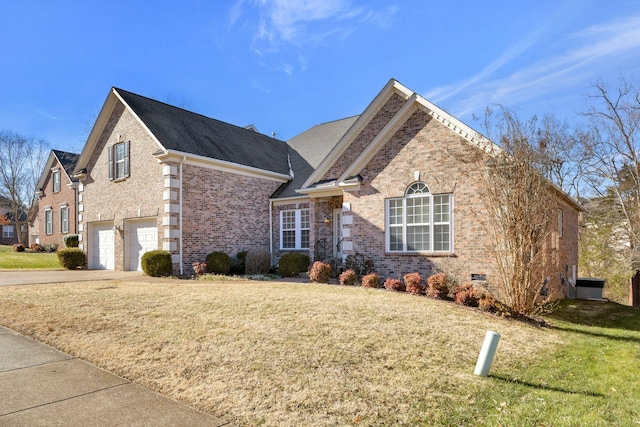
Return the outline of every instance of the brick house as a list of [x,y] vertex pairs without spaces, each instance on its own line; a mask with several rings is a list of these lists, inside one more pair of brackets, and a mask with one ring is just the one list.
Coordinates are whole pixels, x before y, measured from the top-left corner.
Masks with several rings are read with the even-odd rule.
[[[414,270],[429,276],[436,264],[455,264],[465,278],[475,274],[492,279],[492,262],[478,218],[482,213],[478,182],[465,159],[485,150],[492,144],[463,123],[392,79],[360,115],[318,125],[285,142],[117,89],[112,89],[76,166],[79,185],[79,228],[91,268],[138,269],[144,241],[152,248],[160,247],[172,252],[176,272],[191,273],[191,262],[202,261],[207,253],[218,249],[232,255],[241,250],[259,249],[271,251],[274,264],[285,252],[302,251],[316,260],[361,253],[372,259],[381,277],[399,277]],[[581,207],[561,190],[553,190],[558,212],[558,227],[553,236],[554,258],[548,265],[550,285],[559,289],[575,271],[577,260],[577,217]]]
[[[10,200],[0,196],[0,244],[7,245],[12,245],[18,242],[18,233],[25,227],[24,224],[26,221],[26,213],[22,210],[19,211],[19,220],[17,223],[11,208],[12,205]],[[28,242],[26,238],[28,236],[24,232],[22,242],[26,245]]]
[[78,181],[72,176],[79,154],[52,149],[36,187],[37,195],[37,205],[29,219],[29,231],[31,243],[37,243],[41,245],[56,244],[61,248],[65,247],[63,237],[68,234],[77,234],[77,193]]

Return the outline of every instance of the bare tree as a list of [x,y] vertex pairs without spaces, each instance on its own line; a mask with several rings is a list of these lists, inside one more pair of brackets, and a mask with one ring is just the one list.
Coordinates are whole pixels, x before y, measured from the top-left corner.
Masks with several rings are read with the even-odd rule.
[[589,177],[589,182],[600,199],[611,199],[621,214],[620,226],[624,231],[628,245],[630,267],[640,270],[640,158],[640,88],[638,84],[621,76],[618,86],[613,89],[601,81],[594,84],[590,97],[592,104],[584,114],[588,118],[589,124],[588,130],[581,135],[580,142],[590,160],[585,166]]
[[9,201],[11,214],[16,223],[18,242],[25,243],[25,235],[22,231],[22,226],[27,224],[24,216],[33,206],[35,202],[36,183],[44,167],[47,157],[47,152],[44,142],[33,137],[28,137],[8,131],[0,131],[0,195]]
[[531,316],[545,300],[540,294],[545,284],[546,269],[553,249],[550,245],[551,223],[557,212],[557,203],[554,193],[558,191],[545,176],[561,158],[548,156],[548,147],[540,141],[558,137],[540,125],[535,117],[526,122],[520,121],[515,113],[502,108],[497,115],[489,110],[485,117],[485,128],[489,138],[499,143],[477,162],[482,198],[486,215],[480,218],[488,237],[487,245],[493,256],[496,268],[493,286],[498,298],[517,315]]

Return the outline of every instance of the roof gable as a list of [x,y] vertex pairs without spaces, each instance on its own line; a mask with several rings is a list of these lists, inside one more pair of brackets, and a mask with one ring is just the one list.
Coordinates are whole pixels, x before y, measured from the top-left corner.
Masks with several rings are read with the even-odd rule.
[[76,153],[72,153],[60,150],[52,149],[38,181],[36,187],[36,191],[40,191],[43,187],[51,170],[56,163],[60,164],[69,182],[69,183],[77,181],[73,176],[73,172],[75,168],[80,155]]
[[75,169],[75,173],[85,167],[110,116],[118,103],[122,103],[131,113],[157,144],[160,153],[171,153],[183,155],[191,155],[196,159],[211,159],[219,161],[224,164],[237,165],[253,170],[261,170],[288,176],[289,172],[286,143],[248,129],[233,125],[176,107],[117,88],[112,88],[91,132]]

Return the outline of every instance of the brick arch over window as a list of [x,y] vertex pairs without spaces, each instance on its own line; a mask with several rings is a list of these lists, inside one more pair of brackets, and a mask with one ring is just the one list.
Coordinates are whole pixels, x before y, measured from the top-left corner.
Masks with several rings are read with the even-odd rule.
[[429,188],[425,183],[418,181],[408,186],[404,197],[387,199],[385,204],[386,248],[387,252],[430,253],[449,253],[453,251],[452,237],[453,233],[452,211],[453,199],[452,194],[432,194]]

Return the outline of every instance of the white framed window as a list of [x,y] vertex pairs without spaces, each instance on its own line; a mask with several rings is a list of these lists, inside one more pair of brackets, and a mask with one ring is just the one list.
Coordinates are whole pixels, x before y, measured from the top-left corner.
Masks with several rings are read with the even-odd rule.
[[60,191],[60,170],[53,170],[52,175],[53,188],[53,192],[56,193]]
[[563,213],[562,209],[559,208],[557,212],[558,214],[558,237],[563,237]]
[[452,239],[453,235],[452,224],[452,194],[441,194],[435,195],[431,194],[427,185],[421,182],[416,182],[409,186],[403,198],[386,199],[386,248],[388,252],[441,252],[450,253],[453,249]]
[[285,210],[280,212],[280,249],[309,249],[309,240],[310,218],[309,209],[298,209],[294,210]]
[[109,180],[120,180],[129,177],[130,173],[130,164],[129,160],[130,148],[130,141],[115,144],[108,149]]
[[49,235],[53,234],[53,213],[52,209],[45,209],[44,221],[45,225],[45,234]]
[[2,226],[2,237],[5,238],[14,238],[15,236],[15,226],[13,225],[6,225]]
[[60,232],[63,233],[68,233],[69,231],[69,210],[68,206],[65,205],[60,207]]

